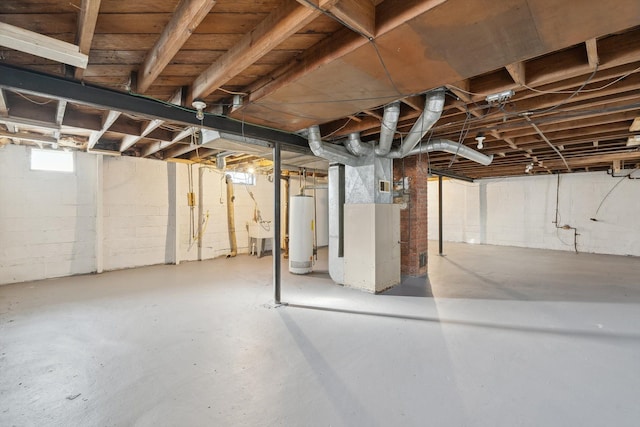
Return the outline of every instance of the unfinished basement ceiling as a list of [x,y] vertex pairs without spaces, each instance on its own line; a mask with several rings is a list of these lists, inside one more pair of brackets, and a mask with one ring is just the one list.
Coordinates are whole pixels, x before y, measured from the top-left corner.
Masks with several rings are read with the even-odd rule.
[[[451,139],[476,149],[479,132],[486,137],[481,153],[495,156],[492,164],[486,167],[449,153],[429,153],[432,168],[473,178],[514,175],[625,168],[640,166],[640,149],[629,140],[639,133],[640,113],[640,4],[637,0],[597,1],[506,0],[501,2],[472,0],[425,1],[322,0],[318,1],[148,0],[129,2],[114,0],[3,0],[0,9],[0,44],[7,30],[25,30],[79,46],[80,53],[89,55],[86,70],[0,45],[0,65],[5,64],[119,91],[149,97],[189,109],[194,97],[206,101],[208,116],[252,126],[253,138],[269,140],[319,124],[324,139],[339,144],[352,132],[359,132],[363,141],[377,141],[384,104],[401,99],[400,121],[394,138],[397,145],[424,109],[424,92],[442,86],[449,88],[443,114],[425,138]],[[211,161],[226,150],[213,144],[199,146],[196,124],[135,110],[115,109],[100,98],[89,101],[4,81],[4,76],[18,71],[4,66],[0,72],[0,143],[42,144],[150,158]],[[293,136],[298,155],[291,155],[291,166],[323,168]],[[251,163],[267,154],[268,149],[239,151],[227,159],[227,165]],[[514,93],[497,102],[487,102],[486,96],[507,91]],[[260,138],[261,125],[284,132]]]

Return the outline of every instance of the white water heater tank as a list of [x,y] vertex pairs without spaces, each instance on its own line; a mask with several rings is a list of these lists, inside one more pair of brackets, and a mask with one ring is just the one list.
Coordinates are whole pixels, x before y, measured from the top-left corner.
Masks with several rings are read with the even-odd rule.
[[313,253],[314,219],[314,199],[310,196],[298,195],[291,197],[290,202],[289,244],[289,272],[296,274],[305,274],[312,271]]

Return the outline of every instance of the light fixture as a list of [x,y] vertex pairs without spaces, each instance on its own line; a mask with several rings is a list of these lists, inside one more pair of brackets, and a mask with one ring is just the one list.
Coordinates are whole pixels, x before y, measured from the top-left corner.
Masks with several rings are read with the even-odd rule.
[[486,101],[491,104],[492,103],[502,103],[506,101],[511,98],[514,94],[514,90],[508,90],[504,91],[488,95],[486,98]]
[[529,173],[533,170],[534,164],[533,162],[531,163],[527,165],[526,165],[525,169],[525,173]]
[[192,103],[192,107],[197,110],[196,114],[196,118],[201,121],[204,119],[204,109],[205,109],[207,105],[206,104],[202,99],[198,98],[194,99]]
[[475,138],[475,139],[477,142],[477,148],[479,149],[483,149],[484,147],[483,142],[486,138],[483,132],[479,132]]

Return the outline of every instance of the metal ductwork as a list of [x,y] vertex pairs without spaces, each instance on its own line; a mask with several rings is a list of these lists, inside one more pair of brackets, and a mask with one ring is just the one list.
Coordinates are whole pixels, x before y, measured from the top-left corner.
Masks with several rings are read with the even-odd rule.
[[390,152],[386,157],[395,158],[403,158],[409,155],[411,151],[416,147],[423,137],[439,119],[443,111],[445,99],[445,88],[439,88],[430,92],[426,95],[425,108],[423,112],[413,126],[399,148]]
[[355,156],[347,152],[346,148],[332,144],[328,144],[322,141],[319,127],[315,125],[308,128],[308,136],[309,146],[314,154],[319,157],[326,159],[331,163],[338,163],[353,166],[358,166],[360,163],[358,157]]
[[400,102],[395,102],[386,106],[385,107],[381,126],[380,139],[378,145],[375,150],[376,155],[381,156],[387,155],[390,151],[393,140],[399,119],[400,111]]
[[[375,149],[375,154],[380,157],[391,159],[403,158],[408,156],[435,151],[447,152],[473,161],[486,166],[492,162],[493,156],[488,156],[454,141],[443,139],[433,140],[421,147],[416,148],[424,136],[440,117],[444,107],[445,97],[445,88],[437,88],[426,95],[425,109],[413,126],[399,148],[389,151],[398,122],[399,112],[399,103],[394,103],[386,106],[382,124],[379,145]],[[346,149],[337,145],[324,143],[321,139],[319,126],[311,126],[308,132],[309,145],[314,154],[331,162],[355,167],[361,165],[361,158],[370,155],[374,150],[372,146],[361,141],[359,133],[355,132],[350,134],[344,144]]]
[[[488,166],[493,161],[493,155],[488,156],[466,146],[460,143],[445,139],[437,139],[429,142],[429,143],[414,149],[409,152],[408,155],[413,155],[422,154],[435,151],[441,151],[456,155],[465,158],[483,165]],[[396,158],[400,157],[393,157],[394,152],[391,152],[389,157]]]
[[366,143],[362,143],[358,132],[354,132],[349,134],[347,139],[344,141],[344,145],[347,150],[352,154],[358,157],[369,155],[373,152],[373,147]]

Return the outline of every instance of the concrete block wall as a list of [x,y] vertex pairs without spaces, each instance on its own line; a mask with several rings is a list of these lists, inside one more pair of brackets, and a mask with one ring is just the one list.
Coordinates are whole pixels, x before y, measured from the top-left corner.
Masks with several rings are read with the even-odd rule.
[[[229,253],[226,190],[223,173],[213,168],[203,169],[201,188],[199,182],[199,166],[126,157],[105,157],[76,152],[76,171],[72,173],[30,171],[30,149],[23,146],[8,145],[0,149],[0,284],[10,283],[100,271],[218,257]],[[235,223],[239,254],[250,252],[246,223],[252,220],[256,202],[263,220],[273,222],[273,184],[266,175],[258,175],[255,187],[234,184],[235,202]],[[210,212],[200,251],[189,228],[191,213],[187,200],[189,167],[193,170],[194,191],[197,205],[194,210],[194,223],[197,235],[200,205],[200,187],[202,190],[202,213]],[[328,212],[326,190],[318,190],[318,245],[326,245],[328,238]],[[292,184],[291,195],[298,192],[297,184]],[[272,249],[269,241],[265,249]],[[253,192],[255,202],[248,193]]]
[[103,243],[104,269],[110,270],[173,262],[173,240],[174,231],[171,217],[174,204],[174,197],[170,191],[170,168],[176,168],[176,164],[128,157],[105,157],[103,167],[104,239]]
[[[538,176],[480,180],[472,184],[453,180],[445,180],[443,187],[443,238],[447,241],[500,245],[574,251],[574,231],[569,229],[555,228],[557,175]],[[640,256],[640,194],[640,180],[613,178],[604,172],[564,174],[560,177],[558,213],[558,226],[568,225],[577,229],[577,246],[579,252]],[[429,181],[429,239],[438,239],[438,190],[436,181]],[[610,194],[604,201],[597,215],[598,207],[610,190]],[[593,216],[597,221],[590,221]]]
[[8,145],[0,148],[0,284],[42,279],[90,272],[95,271],[96,157],[82,153],[75,153],[75,172],[67,173],[30,170],[30,148],[24,146]]

